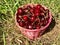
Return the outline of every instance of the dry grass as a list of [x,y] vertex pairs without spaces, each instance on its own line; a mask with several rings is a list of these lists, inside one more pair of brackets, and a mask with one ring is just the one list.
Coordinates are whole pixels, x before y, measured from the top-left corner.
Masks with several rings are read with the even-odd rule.
[[[59,28],[60,24],[60,0],[36,0],[38,1],[34,0],[30,1],[31,0],[27,1],[29,0],[14,0],[16,1],[12,0],[7,1],[9,0],[0,0],[0,45],[60,45],[60,26]],[[15,18],[14,16],[16,15],[14,15],[16,11],[17,8],[22,5],[27,4],[28,3],[37,3],[42,4],[49,8],[51,11],[53,15],[53,20],[51,24],[44,34],[40,37],[37,39],[33,41],[34,40],[30,40],[27,38],[22,34],[21,33],[19,30],[20,29],[16,26],[15,21],[14,17]]]

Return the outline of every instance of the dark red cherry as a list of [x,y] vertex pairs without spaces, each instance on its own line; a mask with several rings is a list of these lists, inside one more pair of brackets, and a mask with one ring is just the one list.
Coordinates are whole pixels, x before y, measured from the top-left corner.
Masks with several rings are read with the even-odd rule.
[[23,9],[22,8],[18,8],[17,13],[17,14],[21,15],[23,13]]
[[21,15],[17,12],[16,15],[17,16]]
[[18,23],[22,20],[18,17],[16,17]]
[[33,29],[36,29],[36,25],[33,25]]
[[27,25],[25,25],[27,29],[29,29],[29,25],[33,25],[32,24],[28,19],[28,21],[24,23]]
[[23,21],[20,21],[19,24],[19,26],[23,27],[25,24]]
[[28,16],[24,15],[23,17],[24,21],[27,21],[28,20]]

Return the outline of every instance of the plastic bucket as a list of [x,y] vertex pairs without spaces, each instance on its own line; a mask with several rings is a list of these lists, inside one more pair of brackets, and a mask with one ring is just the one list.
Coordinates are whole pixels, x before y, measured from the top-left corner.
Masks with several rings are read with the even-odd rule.
[[[18,25],[18,24],[16,20],[16,14],[15,17],[15,22],[16,24],[19,28],[22,34],[23,34],[30,39],[35,39],[39,36],[41,36],[46,29],[48,27],[52,20],[52,15],[50,11],[49,12],[49,17],[50,17],[48,21],[47,25],[42,28],[38,29],[31,29],[33,30],[29,29],[26,29]],[[48,8],[42,5],[45,9],[49,9]],[[33,5],[31,4],[26,4],[29,5]],[[35,3],[34,5],[36,5]]]

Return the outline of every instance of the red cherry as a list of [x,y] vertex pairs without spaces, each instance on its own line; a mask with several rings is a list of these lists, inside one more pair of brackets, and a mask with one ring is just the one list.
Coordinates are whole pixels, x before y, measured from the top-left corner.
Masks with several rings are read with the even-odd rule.
[[24,22],[27,24],[25,25],[27,29],[29,29],[29,25],[33,25],[32,24],[30,21],[26,21],[28,22]]
[[34,16],[32,16],[30,20],[32,21],[30,22],[35,22],[33,21],[37,18]]
[[45,8],[38,4],[36,7],[36,9],[40,11],[40,13],[45,11]]
[[22,14],[23,9],[22,8],[18,8],[17,13],[17,14],[21,15],[19,14]]
[[37,6],[36,4],[36,8],[40,9],[42,6],[38,4]]
[[39,9],[35,9],[34,12],[35,16],[39,16],[40,14],[40,10]]
[[23,16],[23,18],[26,22],[28,19],[28,18],[25,14],[25,16]]
[[25,24],[22,20],[20,23],[19,21],[19,26],[23,27]]
[[18,17],[16,17],[18,23],[22,20]]
[[40,14],[39,13],[35,13],[35,16],[40,16]]
[[19,16],[20,15],[17,11],[16,15]]
[[40,29],[40,26],[38,25],[37,24],[36,29]]

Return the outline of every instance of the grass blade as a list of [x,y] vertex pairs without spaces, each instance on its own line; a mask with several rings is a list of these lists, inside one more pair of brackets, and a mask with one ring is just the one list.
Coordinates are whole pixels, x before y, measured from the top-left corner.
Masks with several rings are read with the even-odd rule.
[[4,45],[6,45],[5,36],[4,31],[3,33],[3,39]]

